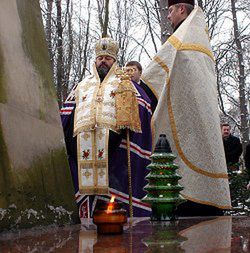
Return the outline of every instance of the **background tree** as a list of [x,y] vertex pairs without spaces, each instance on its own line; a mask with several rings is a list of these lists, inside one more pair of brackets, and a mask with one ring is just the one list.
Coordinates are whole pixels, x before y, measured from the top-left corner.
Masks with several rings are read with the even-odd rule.
[[222,120],[230,122],[241,136],[244,149],[246,144],[249,140],[249,108],[248,104],[249,98],[248,96],[249,92],[249,64],[247,64],[249,60],[249,56],[247,53],[247,46],[249,43],[249,26],[250,22],[245,11],[242,13],[242,4],[238,1],[238,8],[236,5],[234,0],[223,4],[220,15],[216,14],[219,18],[217,23],[213,28],[213,43],[212,43],[216,58],[216,64],[218,83],[219,105],[223,115]]
[[95,0],[97,1],[98,11],[99,24],[100,24],[102,36],[100,37],[107,37],[108,33],[109,17],[109,0]]
[[[148,64],[160,47],[172,33],[172,29],[167,18],[168,13],[167,0],[98,0],[94,1],[88,0],[83,1],[77,0],[40,0],[49,52],[58,96],[59,107],[71,89],[73,84],[77,83],[90,73],[91,63],[95,60],[94,53],[95,42],[103,36],[109,35],[119,43],[120,51],[118,62],[123,67],[128,60],[139,60],[144,68]],[[250,9],[249,0],[198,0],[198,4],[204,11],[209,31],[212,48],[216,61],[218,103],[221,113],[221,120],[230,123],[235,134],[240,136],[244,146],[249,140],[249,110],[250,66]],[[245,187],[246,176],[240,174],[233,177],[231,188],[233,199],[233,205],[245,213],[247,193]]]
[[240,31],[238,23],[236,6],[236,2],[235,0],[231,0],[231,8],[233,20],[233,24],[235,47],[237,58],[237,72],[238,76],[236,80],[238,84],[239,96],[239,100],[240,122],[240,129],[243,141],[243,148],[245,151],[245,147],[249,140],[249,130],[248,113],[246,100],[247,94],[246,89],[247,91],[246,81],[245,64],[243,54],[244,54],[243,49],[243,42],[245,35],[244,37],[244,33],[242,37],[242,31]]
[[40,3],[43,15],[46,35],[47,42],[54,76],[54,80],[57,92],[58,99],[58,103],[60,107],[67,96],[73,84],[79,82],[85,75],[85,74],[90,72],[89,69],[90,60],[92,56],[91,49],[91,41],[96,39],[96,34],[91,32],[91,15],[95,11],[93,7],[91,7],[91,1],[89,0],[82,4],[81,1],[65,0],[42,0]]
[[168,38],[172,32],[172,28],[167,18],[168,14],[168,1],[164,0],[156,0],[155,3],[158,8],[159,12],[159,21],[161,28],[161,43],[163,44]]
[[[90,73],[90,66],[94,59],[93,49],[96,40],[105,35],[109,35],[119,42],[120,49],[119,64],[123,65],[130,60],[139,60],[145,68],[163,43],[172,32],[170,25],[167,19],[168,11],[167,0],[98,0],[94,1],[62,0],[40,0],[43,13],[45,28],[58,96],[59,104],[64,100],[73,84],[79,82],[86,74]],[[249,20],[250,8],[247,0],[229,0],[199,0],[198,4],[203,8],[207,21],[212,47],[216,60],[218,102],[223,120],[231,123],[235,132],[241,135],[244,145],[249,139],[249,122],[248,118],[249,112],[249,95],[250,51]]]

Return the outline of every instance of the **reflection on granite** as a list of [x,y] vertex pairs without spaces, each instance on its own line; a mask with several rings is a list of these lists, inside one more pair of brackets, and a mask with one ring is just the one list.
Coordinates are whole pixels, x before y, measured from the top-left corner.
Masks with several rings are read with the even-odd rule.
[[142,239],[142,242],[146,245],[148,249],[147,248],[146,252],[172,252],[181,253],[185,252],[185,251],[182,246],[183,242],[188,239],[182,236],[181,236],[179,232],[178,231],[178,221],[174,221],[176,222],[171,222],[160,224],[153,226],[153,230],[151,234]]
[[205,221],[186,229],[178,233],[187,238],[182,247],[185,249],[185,252],[231,252],[231,240],[232,218],[230,217],[222,217],[208,221]]
[[149,253],[162,252],[167,252],[174,253],[181,252],[196,253],[208,252],[229,253],[250,252],[250,217],[231,217],[184,218],[174,222],[152,222],[147,218],[134,218],[131,227],[128,223],[124,228],[124,233],[120,235],[106,236],[108,235],[97,235],[96,228],[89,219],[84,220],[84,224],[65,227],[49,227],[0,233],[0,253],[6,253],[12,252],[17,253],[49,252],[72,253],[88,253],[92,252],[97,253],[129,253],[133,252],[138,253],[145,252]]

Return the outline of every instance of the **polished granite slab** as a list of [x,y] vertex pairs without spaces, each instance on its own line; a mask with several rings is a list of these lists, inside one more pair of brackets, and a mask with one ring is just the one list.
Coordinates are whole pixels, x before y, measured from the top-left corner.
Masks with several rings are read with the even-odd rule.
[[229,253],[250,252],[250,217],[231,217],[225,216],[223,217],[209,217],[183,218],[173,222],[152,222],[147,218],[134,218],[132,224],[129,223],[124,226],[124,233],[121,235],[97,235],[95,226],[90,219],[85,219],[84,224],[71,226],[59,227],[51,227],[35,228],[27,230],[22,230],[10,232],[4,232],[0,234],[0,253],[17,253],[21,252],[26,253],[42,252],[41,253],[49,252],[72,253],[88,253],[92,252],[97,253],[121,253],[162,252],[177,253],[181,252],[196,253]]

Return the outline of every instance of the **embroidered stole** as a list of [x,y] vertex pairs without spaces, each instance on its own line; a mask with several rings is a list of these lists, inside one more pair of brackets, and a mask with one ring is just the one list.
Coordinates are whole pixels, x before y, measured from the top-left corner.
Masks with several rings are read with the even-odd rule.
[[77,136],[78,177],[79,185],[79,192],[82,194],[86,194],[90,195],[95,194],[107,194],[108,192],[109,181],[108,176],[108,151],[109,129],[116,130],[116,117],[115,94],[119,81],[115,76],[114,71],[117,65],[115,63],[101,84],[95,66],[94,67],[94,75],[84,79],[78,86],[76,90],[76,108],[74,122],[74,136]]

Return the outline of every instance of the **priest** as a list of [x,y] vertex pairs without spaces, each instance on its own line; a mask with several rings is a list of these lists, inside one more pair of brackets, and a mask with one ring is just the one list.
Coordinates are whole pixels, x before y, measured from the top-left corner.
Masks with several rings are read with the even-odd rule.
[[[117,119],[116,94],[120,81],[117,69],[117,65],[118,45],[112,38],[102,38],[97,42],[95,47],[96,59],[93,69],[93,74],[88,76],[72,89],[72,91],[65,102],[61,110],[61,116],[64,130],[69,162],[76,193],[75,197],[79,207],[80,218],[91,217],[98,201],[109,201],[111,195],[115,195],[116,199],[124,203],[125,208],[129,209],[128,174],[127,170],[128,166],[126,130],[117,129]],[[138,112],[139,114],[139,122],[134,122],[142,130],[139,132],[130,131],[130,150],[132,193],[132,200],[134,216],[149,216],[151,210],[149,206],[140,200],[146,193],[142,190],[145,185],[146,167],[150,162],[150,158],[152,145],[150,124],[152,115],[151,102],[144,90],[136,83],[131,84],[135,89]]]
[[193,215],[219,215],[223,214],[222,210],[231,209],[231,204],[227,171],[220,129],[220,122],[217,101],[215,66],[215,60],[210,46],[208,30],[203,12],[198,6],[194,7],[194,0],[169,0],[169,13],[168,17],[172,25],[174,32],[165,43],[155,56],[153,60],[145,70],[143,74],[142,79],[149,85],[153,86],[158,93],[159,98],[157,106],[153,116],[153,122],[155,141],[160,134],[166,134],[171,146],[172,150],[177,156],[177,162],[180,168],[179,173],[182,177],[180,183],[185,189],[180,193],[189,201],[179,206],[178,214],[186,216]]

